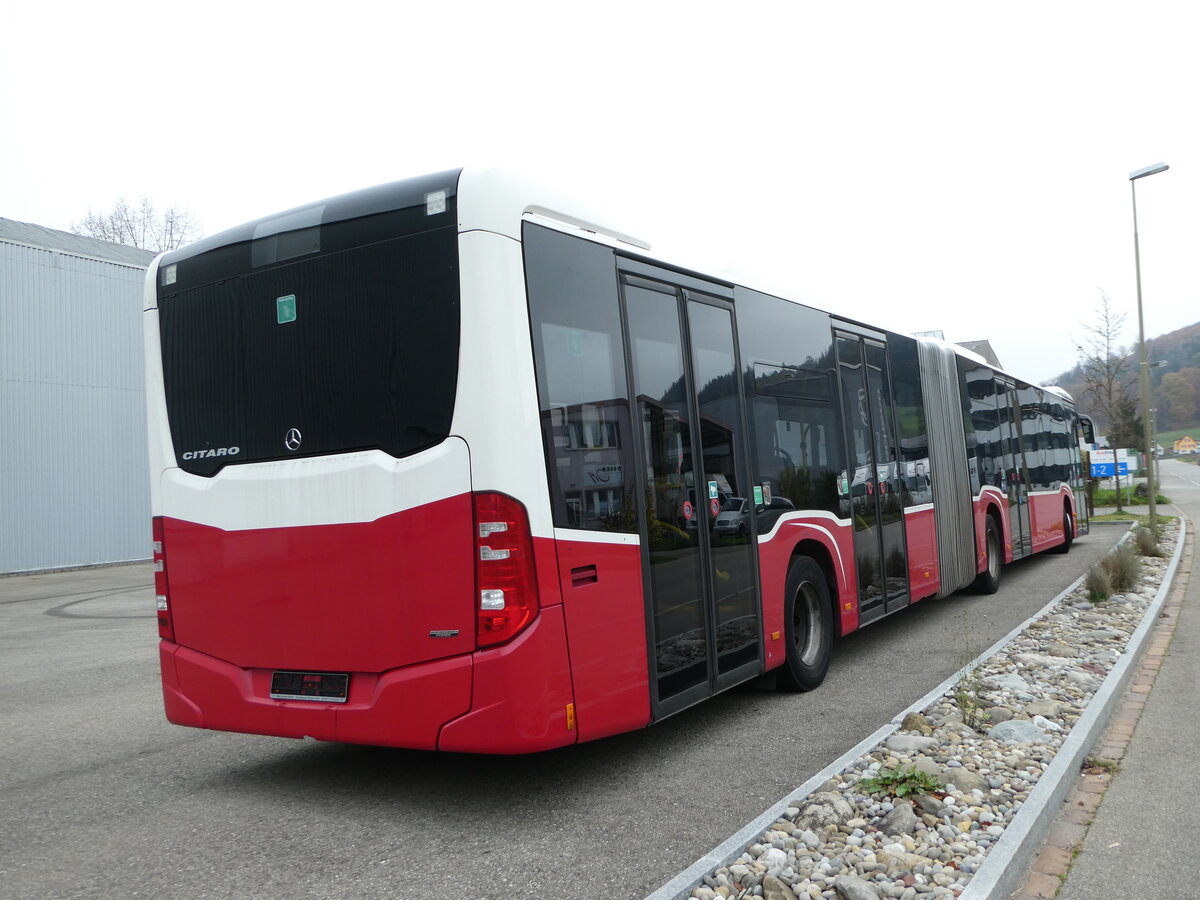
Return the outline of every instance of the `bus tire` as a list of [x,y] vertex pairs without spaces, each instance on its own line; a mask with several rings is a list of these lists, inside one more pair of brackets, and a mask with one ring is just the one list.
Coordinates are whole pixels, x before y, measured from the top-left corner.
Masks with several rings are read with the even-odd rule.
[[999,587],[1003,559],[999,529],[994,518],[989,514],[986,518],[985,535],[985,548],[987,556],[987,561],[984,570],[978,574],[972,585],[974,592],[982,594],[995,594]]
[[1069,553],[1073,540],[1073,522],[1069,509],[1064,508],[1064,516],[1063,520],[1064,534],[1064,541],[1059,545],[1054,548],[1054,552],[1065,554]]
[[824,679],[828,669],[834,636],[833,608],[828,584],[821,568],[810,556],[798,556],[790,564],[787,577],[784,612],[785,620],[786,658],[779,675],[778,683],[781,689],[791,691],[807,691],[818,687]]

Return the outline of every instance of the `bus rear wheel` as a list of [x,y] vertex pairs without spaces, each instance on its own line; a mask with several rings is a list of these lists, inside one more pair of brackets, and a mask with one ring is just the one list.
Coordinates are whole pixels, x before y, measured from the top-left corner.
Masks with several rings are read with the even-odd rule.
[[974,591],[981,594],[992,594],[998,591],[1003,560],[1000,537],[1000,531],[994,518],[990,515],[986,517],[985,536],[985,546],[987,557],[985,569],[978,574],[972,585]]
[[784,665],[780,669],[778,684],[782,689],[792,691],[807,691],[818,687],[824,679],[828,669],[834,635],[834,625],[829,586],[819,565],[809,556],[796,557],[789,567],[786,588],[784,614],[785,618],[786,656]]
[[1059,545],[1054,548],[1054,551],[1063,554],[1069,553],[1073,540],[1073,523],[1070,511],[1064,508],[1064,518],[1063,522],[1064,534],[1064,541]]

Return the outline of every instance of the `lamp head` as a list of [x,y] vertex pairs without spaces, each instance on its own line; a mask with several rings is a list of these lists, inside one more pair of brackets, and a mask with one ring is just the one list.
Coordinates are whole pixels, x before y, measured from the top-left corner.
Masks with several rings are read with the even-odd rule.
[[1169,168],[1168,164],[1160,162],[1146,167],[1130,173],[1129,178],[1131,181],[1165,171]]

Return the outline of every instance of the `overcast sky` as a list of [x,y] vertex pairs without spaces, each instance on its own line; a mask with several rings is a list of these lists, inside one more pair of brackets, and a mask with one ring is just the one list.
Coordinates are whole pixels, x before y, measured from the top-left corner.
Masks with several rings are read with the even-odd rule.
[[62,229],[123,196],[190,208],[207,233],[348,190],[465,164],[508,164],[611,205],[621,228],[690,263],[786,290],[829,310],[904,332],[941,329],[950,341],[989,339],[1010,372],[1042,382],[1073,366],[1083,323],[1094,321],[1101,288],[1128,317],[1123,343],[1138,338],[1129,172],[1163,160],[1171,170],[1137,182],[1147,335],[1154,336],[1200,319],[1200,28],[1184,3],[666,3],[661,2],[359,3],[134,3],[117,1],[81,7],[26,3],[7,11],[0,72],[6,90],[0,145],[0,216]]

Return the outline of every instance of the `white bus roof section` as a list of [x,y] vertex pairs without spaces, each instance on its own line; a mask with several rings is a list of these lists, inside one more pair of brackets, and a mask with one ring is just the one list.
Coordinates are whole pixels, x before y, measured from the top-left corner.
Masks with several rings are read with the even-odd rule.
[[498,168],[463,169],[459,179],[457,202],[460,232],[483,230],[520,240],[521,221],[528,215],[554,221],[603,236],[645,251],[650,251],[650,244],[615,229],[608,213],[582,204],[570,193],[551,188],[517,172]]
[[1073,396],[1068,391],[1061,387],[1056,385],[1045,385],[1042,389],[1074,404]]
[[954,354],[981,365],[996,369],[984,357],[972,350],[961,345],[939,338],[919,336],[914,339],[921,343],[949,349]]

